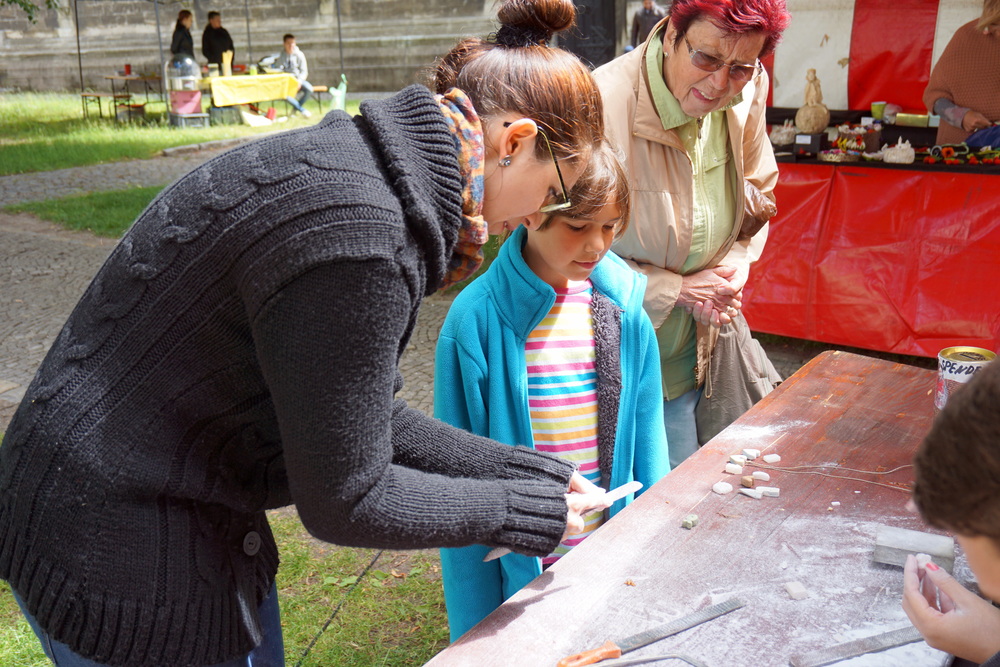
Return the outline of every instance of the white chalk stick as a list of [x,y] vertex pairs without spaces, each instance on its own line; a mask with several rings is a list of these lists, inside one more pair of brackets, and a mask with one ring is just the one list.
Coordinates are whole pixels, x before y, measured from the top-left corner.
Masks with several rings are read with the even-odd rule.
[[755,499],[761,499],[763,495],[762,491],[758,489],[754,488],[740,488],[739,491],[742,494],[751,497]]
[[755,471],[751,474],[753,478],[760,481],[770,481],[770,476],[768,473],[761,471]]
[[771,497],[779,497],[780,491],[779,487],[772,487],[762,486],[757,488],[764,496]]
[[830,504],[833,506],[840,506],[841,503],[838,501],[832,501]]
[[780,455],[776,454],[769,454],[762,457],[764,462],[769,464],[778,463],[781,459]]
[[734,463],[727,463],[725,467],[725,472],[729,474],[735,474],[733,475],[741,474],[743,470],[742,466],[738,465]]
[[809,597],[809,592],[801,582],[794,581],[785,583],[785,589],[790,598],[794,600],[801,600]]
[[760,451],[761,450],[757,449],[746,448],[742,450],[742,454],[749,460],[755,459],[760,456]]
[[726,482],[718,482],[712,486],[712,490],[716,493],[722,495],[730,493],[733,489],[732,485]]
[[738,454],[734,454],[730,456],[730,462],[737,465],[743,466],[747,464],[748,457]]

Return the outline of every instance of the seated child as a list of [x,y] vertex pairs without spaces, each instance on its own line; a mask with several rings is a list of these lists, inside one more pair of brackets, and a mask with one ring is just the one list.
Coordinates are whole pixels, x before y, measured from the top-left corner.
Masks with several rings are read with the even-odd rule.
[[[962,390],[950,397],[917,452],[914,462],[916,473],[914,500],[924,519],[933,526],[954,532],[978,581],[981,592],[990,599],[1000,602],[1000,363],[992,362],[980,370]],[[913,556],[908,556],[904,571],[903,609],[929,645],[962,658],[993,667],[1000,667],[1000,610],[965,588],[933,562],[920,569]]]
[[[572,207],[515,229],[488,270],[457,296],[445,321],[436,347],[435,416],[453,425],[511,444],[521,444],[557,454],[578,464],[581,475],[608,490],[637,479],[647,489],[669,471],[669,459],[662,419],[662,394],[657,343],[652,326],[642,307],[645,278],[608,250],[629,217],[628,181],[612,150],[599,149],[571,193]],[[483,562],[487,546],[442,549],[442,574],[452,641],[458,638],[601,525],[607,518],[602,510],[589,514],[583,533],[566,538],[555,552],[542,560],[512,553],[490,562]],[[608,517],[623,509],[631,497],[612,504]]]

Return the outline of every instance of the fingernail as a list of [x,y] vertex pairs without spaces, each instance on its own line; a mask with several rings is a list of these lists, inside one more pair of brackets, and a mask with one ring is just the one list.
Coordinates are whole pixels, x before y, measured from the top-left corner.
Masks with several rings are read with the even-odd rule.
[[930,570],[934,571],[938,571],[940,568],[936,564],[932,562],[928,562],[925,567]]

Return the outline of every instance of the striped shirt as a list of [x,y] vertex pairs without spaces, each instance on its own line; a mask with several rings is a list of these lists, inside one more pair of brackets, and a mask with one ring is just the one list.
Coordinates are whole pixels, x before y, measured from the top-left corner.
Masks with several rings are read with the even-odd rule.
[[[591,310],[592,286],[589,280],[556,290],[556,301],[549,312],[529,335],[525,349],[526,353],[529,409],[535,448],[578,464],[580,473],[595,484],[600,482],[597,441],[598,425],[598,403],[593,320]],[[543,564],[550,565],[599,527],[603,520],[603,510],[585,516],[585,531],[564,540],[553,553],[543,559]]]

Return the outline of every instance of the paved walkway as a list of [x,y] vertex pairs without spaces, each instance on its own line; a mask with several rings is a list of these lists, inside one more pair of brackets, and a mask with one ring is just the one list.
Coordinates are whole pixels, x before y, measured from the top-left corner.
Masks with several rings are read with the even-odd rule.
[[[29,215],[0,213],[0,431],[4,431],[36,369],[80,296],[115,243],[84,232],[72,232]],[[137,186],[166,185],[219,152],[216,148],[135,161],[30,174],[0,177],[0,202],[11,203],[55,198],[72,194]],[[440,328],[450,303],[449,299],[433,297],[424,302],[417,328],[401,363],[406,384],[401,396],[413,406],[430,414],[432,407],[434,349]],[[779,371],[786,377],[823,348],[806,348],[782,342],[767,349]]]

